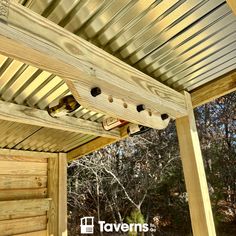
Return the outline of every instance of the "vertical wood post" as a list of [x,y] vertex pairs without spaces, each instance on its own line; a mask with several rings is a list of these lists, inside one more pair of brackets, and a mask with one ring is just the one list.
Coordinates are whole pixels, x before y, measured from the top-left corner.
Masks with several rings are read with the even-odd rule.
[[188,113],[188,116],[180,118],[176,120],[176,124],[179,142],[181,158],[182,162],[185,180],[186,187],[188,194],[189,205],[191,220],[192,227],[194,236],[214,236],[216,235],[212,211],[209,195],[206,177],[204,167],[200,146],[192,105],[191,98],[189,93],[185,92],[186,101]]
[[67,158],[66,154],[60,153],[59,152],[58,157],[54,158],[49,158],[48,163],[49,168],[48,173],[48,197],[52,199],[49,210],[48,215],[48,236],[67,236]]

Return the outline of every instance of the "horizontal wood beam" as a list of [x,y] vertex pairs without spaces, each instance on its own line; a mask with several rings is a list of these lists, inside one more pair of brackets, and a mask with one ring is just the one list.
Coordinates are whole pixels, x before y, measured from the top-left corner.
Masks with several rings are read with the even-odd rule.
[[193,106],[194,108],[209,102],[234,91],[236,91],[236,70],[234,70],[218,78],[198,88],[192,92],[191,91],[191,95]]
[[44,198],[40,199],[36,199],[18,200],[0,201],[0,210],[1,208],[0,214],[1,216],[6,215],[25,213],[36,212],[48,211],[49,209],[50,203],[50,199],[48,198]]
[[[71,33],[19,4],[11,2],[11,4],[6,4],[5,9],[7,13],[0,24],[0,51],[3,55],[11,57],[45,70],[62,77],[67,83],[72,92],[78,101],[86,108],[136,123],[157,128],[165,127],[160,118],[160,114],[167,113],[170,117],[177,118],[181,117],[187,114],[184,96],[180,93],[168,87],[123,62],[88,42]],[[102,95],[95,97],[91,97],[90,90],[94,87],[99,87],[102,91]],[[148,109],[144,112],[137,113],[136,106],[143,103]],[[113,96],[111,100],[109,96]]]
[[100,149],[118,141],[127,137],[128,137],[127,129],[127,125],[120,129],[120,133],[121,137],[118,139],[107,138],[103,137],[99,137],[91,141],[76,148],[67,153],[67,157],[68,161],[71,161],[77,159]]
[[226,0],[227,3],[234,13],[236,16],[236,1],[234,0]]
[[96,136],[100,136],[112,138],[119,138],[120,134],[119,129],[114,130],[110,131],[105,131],[101,124],[94,122],[72,117],[67,116],[58,118],[54,118],[49,115],[46,111],[37,109],[2,101],[0,101],[0,119],[9,121],[22,123],[26,124],[39,126],[56,129],[78,133],[91,134]]

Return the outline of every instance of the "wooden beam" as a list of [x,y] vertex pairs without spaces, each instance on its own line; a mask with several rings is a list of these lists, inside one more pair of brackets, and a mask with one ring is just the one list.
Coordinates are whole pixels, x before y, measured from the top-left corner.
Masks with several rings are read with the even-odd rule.
[[0,221],[0,231],[1,233],[4,232],[3,236],[4,235],[15,235],[19,234],[28,235],[24,233],[27,233],[37,231],[42,231],[46,229],[47,219],[46,214],[45,216],[27,217],[28,218],[13,219]]
[[67,116],[59,118],[52,118],[46,111],[15,104],[7,102],[0,101],[0,119],[9,121],[22,123],[26,124],[39,126],[56,129],[68,131],[78,133],[90,134],[100,136],[116,138],[120,137],[119,130],[120,129],[116,129],[111,131],[105,131],[101,124],[94,122],[72,117]]
[[49,218],[48,227],[48,235],[53,236],[67,236],[67,155],[62,153],[58,153],[58,158],[53,158],[49,159],[48,190],[48,195],[52,200],[50,205],[50,209],[48,213],[48,220]]
[[177,119],[176,122],[178,136],[180,148],[180,152],[181,156],[184,174],[186,187],[188,193],[188,197],[191,219],[192,227],[194,236],[214,236],[216,235],[212,212],[207,183],[204,167],[201,151],[193,110],[190,95],[185,91],[186,100],[188,111],[188,116]]
[[67,153],[68,162],[79,158],[83,156],[93,152],[102,148],[108,145],[116,142],[124,138],[128,137],[127,130],[127,125],[120,129],[120,134],[121,138],[117,139],[108,138],[102,137],[97,138],[89,142],[78,147]]
[[232,92],[236,91],[236,70],[233,71],[228,73],[202,86],[191,92],[191,96],[193,105],[194,108],[209,102],[220,97]]
[[234,0],[226,0],[227,3],[234,13],[236,16],[236,1]]
[[[184,96],[180,93],[168,87],[123,62],[88,42],[71,33],[19,4],[11,2],[9,6],[4,9],[8,12],[4,19],[7,24],[0,22],[0,53],[7,56],[20,60],[26,63],[53,73],[64,78],[79,102],[86,108],[101,112],[110,116],[119,117],[128,121],[158,128],[164,126],[160,117],[160,113],[168,113],[171,117],[176,118],[186,115],[186,106]],[[90,90],[94,87],[100,87],[103,95],[95,97],[91,97]],[[138,113],[135,107],[140,104],[144,104],[149,110]],[[113,95],[113,102],[108,98]]]
[[50,158],[48,164],[48,197],[52,199],[51,201],[50,208],[48,212],[48,235],[53,236],[59,236],[58,231],[59,226],[58,223],[58,197],[59,191],[58,193],[59,185],[59,176],[58,172],[59,166],[58,158]]
[[58,198],[59,196],[58,203],[58,223],[58,235],[61,236],[67,236],[67,155],[63,153],[59,153],[59,167],[58,171],[59,179],[59,186],[58,193],[59,191]]
[[16,236],[47,236],[47,231],[45,230],[41,231],[39,231],[28,233],[13,235]]
[[47,211],[49,208],[50,203],[50,199],[46,198],[41,198],[43,199],[36,199],[18,200],[0,201],[0,210],[1,208],[0,214],[1,216],[15,214],[19,214],[21,213],[26,214],[26,213]]
[[[23,157],[27,158],[31,158],[32,161],[36,161],[37,163],[37,159],[46,158],[55,158],[59,156],[55,153],[42,152],[30,151],[19,150],[5,149],[0,149],[0,156],[10,157],[17,157],[21,158]],[[1,157],[0,158],[1,160]]]

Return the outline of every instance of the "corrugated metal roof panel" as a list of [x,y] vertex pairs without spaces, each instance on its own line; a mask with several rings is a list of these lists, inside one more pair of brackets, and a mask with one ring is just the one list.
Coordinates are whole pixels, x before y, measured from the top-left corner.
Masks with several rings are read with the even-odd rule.
[[59,130],[40,127],[31,125],[27,125],[19,123],[7,121],[0,120],[0,128],[1,132],[0,143],[0,148],[8,148],[28,150],[35,151],[58,152],[67,152],[97,137],[95,136],[82,134]]
[[203,84],[227,72],[236,68],[236,42],[235,38],[236,28],[236,19],[224,0],[175,0],[171,1],[161,0],[136,1],[126,0],[121,2],[119,1],[94,0],[80,1],[73,0],[69,5],[67,0],[55,1],[42,1],[30,0],[25,3],[26,6],[39,13],[58,24],[88,40],[155,78],[160,81],[177,90],[186,90],[190,91]]

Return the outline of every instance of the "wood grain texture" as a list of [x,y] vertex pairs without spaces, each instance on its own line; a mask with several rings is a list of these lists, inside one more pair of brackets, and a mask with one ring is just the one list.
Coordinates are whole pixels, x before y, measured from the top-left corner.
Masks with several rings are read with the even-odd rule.
[[47,231],[45,230],[41,231],[39,231],[27,233],[14,235],[15,236],[47,236]]
[[38,217],[33,217],[18,219],[8,220],[0,221],[0,228],[1,236],[6,236],[20,234],[31,232],[44,230],[46,229],[47,221],[47,217],[45,216],[36,216]]
[[14,161],[23,162],[21,161],[26,162],[30,162],[43,163],[47,163],[47,159],[45,158],[36,158],[28,157],[12,156],[2,156],[0,153],[0,161]]
[[44,198],[42,199],[34,199],[20,200],[16,200],[0,201],[0,210],[1,208],[0,214],[1,216],[15,214],[22,214],[20,213],[26,214],[32,212],[40,212],[49,210],[50,200],[51,199]]
[[[177,118],[186,115],[186,105],[183,95],[157,81],[123,62],[86,41],[58,26],[48,20],[17,4],[11,3],[9,8],[8,25],[1,23],[0,32],[0,42],[1,46],[0,51],[2,54],[22,61],[60,76],[66,80],[70,88],[80,103],[86,108],[101,112],[110,116],[124,117],[124,119],[133,121],[135,117],[131,115],[129,111],[124,112],[120,107],[116,109],[108,103],[104,104],[98,103],[96,99],[88,100],[88,95],[84,96],[92,87],[96,86],[100,87],[106,96],[113,95],[113,97],[119,100],[124,99],[127,104],[134,107],[139,104],[144,104],[155,113],[167,113],[172,117]],[[138,116],[134,121],[151,125],[147,115],[144,120]]]
[[[4,149],[0,149],[0,155],[3,155],[7,157],[9,156],[20,157],[29,157],[36,162],[37,158],[41,159],[42,158],[54,158],[58,156],[56,153],[41,152],[29,151],[18,150]],[[33,159],[35,158],[36,160]]]
[[7,189],[15,189],[34,188],[45,188],[47,185],[47,176],[29,176],[23,175],[25,176],[19,175],[0,175],[0,190]]
[[180,148],[180,151],[184,174],[186,187],[188,194],[189,204],[193,234],[197,236],[214,236],[216,235],[212,212],[208,189],[204,167],[201,151],[193,110],[191,102],[191,98],[189,94],[185,92],[186,97],[186,101],[188,109],[188,116],[180,118],[176,120],[176,124]]
[[16,199],[20,200],[25,199],[29,199],[46,198],[47,196],[47,188],[42,188],[30,189],[24,188],[22,189],[8,189],[0,190],[0,201],[7,200],[12,200]]
[[235,70],[231,72],[226,74],[227,75],[222,76],[217,79],[210,82],[191,92],[191,96],[193,105],[194,108],[202,105],[220,97],[232,92],[236,91],[236,70]]
[[108,138],[102,137],[97,138],[85,144],[78,147],[67,153],[68,162],[69,161],[71,161],[93,152],[102,148],[106,146],[116,142],[124,138],[128,137],[127,130],[128,125],[126,125],[120,128],[120,134],[121,138],[117,139]]
[[82,133],[95,135],[107,137],[119,137],[119,130],[117,129],[110,131],[105,131],[102,126],[102,125],[95,122],[85,120],[77,118],[67,116],[59,118],[53,118],[45,111],[37,109],[11,103],[2,101],[0,101],[0,119],[10,121],[39,126],[56,129],[68,131],[78,133]]
[[46,216],[47,214],[47,212],[45,211],[41,212],[37,211],[35,212],[22,213],[18,214],[5,215],[1,216],[0,214],[0,221],[2,220],[6,220],[17,219],[26,218],[40,216]]
[[58,227],[59,229],[58,220],[58,197],[59,191],[58,193],[59,185],[59,163],[58,158],[51,158],[50,160],[49,158],[48,169],[48,197],[52,199],[48,213],[48,234],[51,236],[59,236],[58,233]]
[[1,161],[0,166],[0,175],[33,175],[46,176],[47,174],[47,163],[26,162],[11,161]]
[[236,16],[236,1],[234,0],[226,0],[227,3],[231,9],[234,13]]
[[61,236],[67,236],[67,155],[63,153],[59,153],[59,166],[58,173],[59,177],[58,182],[59,180],[58,187],[58,235]]

